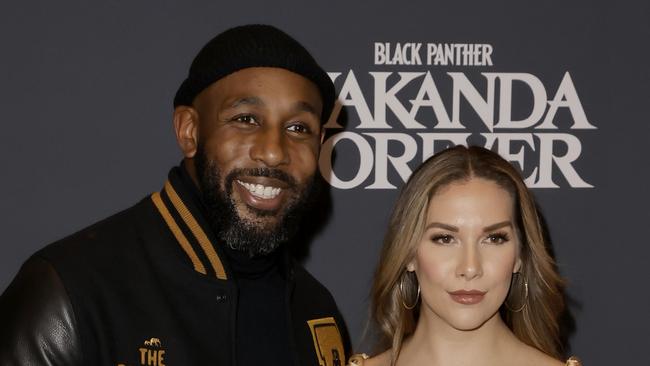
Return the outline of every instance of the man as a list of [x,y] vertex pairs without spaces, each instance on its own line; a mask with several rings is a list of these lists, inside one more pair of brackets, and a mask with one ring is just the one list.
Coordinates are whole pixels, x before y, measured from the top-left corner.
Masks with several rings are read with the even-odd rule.
[[276,28],[259,24],[232,28],[209,41],[194,59],[188,75],[175,96],[173,121],[177,140],[184,156],[182,165],[171,170],[164,188],[132,207],[37,252],[25,264],[0,299],[0,365],[343,365],[347,343],[343,323],[330,293],[287,255],[286,243],[292,239],[318,191],[317,166],[323,123],[331,112],[335,97],[333,82],[299,43]]

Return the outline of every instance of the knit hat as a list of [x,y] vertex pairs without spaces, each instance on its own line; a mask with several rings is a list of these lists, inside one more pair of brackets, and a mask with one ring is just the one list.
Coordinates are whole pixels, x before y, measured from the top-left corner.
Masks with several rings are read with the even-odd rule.
[[227,30],[219,34],[211,40],[202,48],[193,61],[190,68],[188,77],[183,81],[174,98],[174,107],[182,105],[191,105],[195,97],[208,86],[222,78],[239,70],[251,67],[273,67],[285,69],[300,75],[312,81],[317,87],[321,95],[323,106],[321,121],[325,122],[332,110],[335,99],[335,91],[333,83],[327,74],[316,62],[306,49],[294,39],[284,32],[272,26],[266,25],[244,25]]

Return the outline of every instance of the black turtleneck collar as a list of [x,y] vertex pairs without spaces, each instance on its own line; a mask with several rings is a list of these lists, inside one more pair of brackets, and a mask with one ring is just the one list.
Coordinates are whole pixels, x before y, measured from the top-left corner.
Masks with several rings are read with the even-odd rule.
[[[238,286],[238,294],[236,324],[236,357],[238,365],[249,366],[264,364],[290,365],[295,364],[294,356],[289,345],[291,337],[288,314],[286,310],[288,306],[287,275],[290,271],[288,252],[282,247],[268,255],[250,258],[248,254],[231,248],[225,243],[220,243],[214,239],[218,237],[211,229],[208,221],[207,208],[203,202],[201,192],[183,164],[170,174],[170,179],[175,180],[184,186],[185,198],[195,201],[187,206],[198,207],[201,224],[217,250],[225,259],[225,263]],[[171,175],[179,175],[178,179],[173,179]]]

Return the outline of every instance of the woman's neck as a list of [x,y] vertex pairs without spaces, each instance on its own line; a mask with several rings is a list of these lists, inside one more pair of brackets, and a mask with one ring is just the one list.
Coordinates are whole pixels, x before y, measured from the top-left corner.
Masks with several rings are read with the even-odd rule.
[[458,330],[434,314],[423,310],[414,333],[403,345],[398,362],[398,366],[421,365],[483,365],[500,364],[499,359],[510,352],[506,351],[519,343],[517,339],[504,323],[498,313],[476,329],[470,330]]

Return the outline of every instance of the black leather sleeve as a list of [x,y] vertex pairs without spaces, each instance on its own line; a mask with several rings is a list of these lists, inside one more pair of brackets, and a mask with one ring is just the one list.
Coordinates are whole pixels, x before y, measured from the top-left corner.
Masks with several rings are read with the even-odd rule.
[[0,298],[0,365],[8,366],[74,365],[81,365],[81,347],[77,329],[76,329],[73,309],[65,288],[58,274],[48,262],[38,257],[32,257],[23,266],[13,281]]

